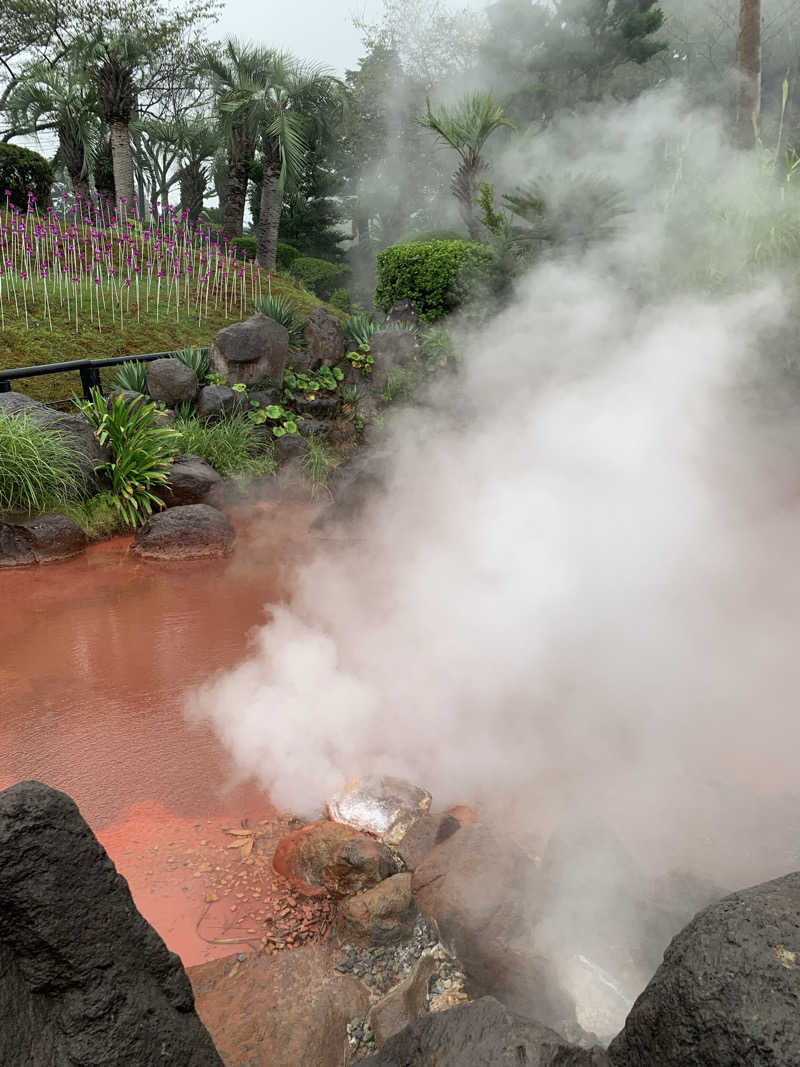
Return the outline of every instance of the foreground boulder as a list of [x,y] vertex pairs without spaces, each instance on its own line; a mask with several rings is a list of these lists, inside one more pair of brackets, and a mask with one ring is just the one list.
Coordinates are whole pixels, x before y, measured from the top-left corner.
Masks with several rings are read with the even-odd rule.
[[800,872],[733,894],[705,909],[672,941],[655,976],[633,1006],[622,1033],[611,1043],[608,1056],[613,1067],[761,1067],[795,1067],[800,1059]]
[[212,368],[232,384],[241,383],[251,384],[262,380],[281,388],[289,349],[289,333],[285,327],[262,313],[258,312],[247,320],[224,328],[217,333],[210,348],[209,358]]
[[320,820],[282,839],[277,846],[273,860],[275,871],[291,882],[299,892],[312,896],[328,894],[342,898],[373,887],[396,871],[391,851],[375,839],[336,822]]
[[210,491],[223,481],[221,475],[199,456],[192,454],[186,454],[176,458],[170,469],[167,485],[157,493],[167,507],[181,506],[202,503]]
[[347,1047],[347,1022],[366,1011],[370,1000],[367,988],[353,975],[343,975],[335,970],[330,945],[314,944],[275,955],[231,956],[192,968],[189,972],[196,999],[198,1013],[211,1034],[226,1064],[253,1067],[342,1067]]
[[315,369],[323,365],[336,365],[342,360],[345,350],[344,336],[342,326],[335,314],[323,307],[317,307],[308,316],[305,322],[304,335],[311,368]]
[[154,515],[137,531],[131,549],[132,554],[144,559],[178,561],[223,557],[231,553],[236,537],[234,529],[225,515],[209,505],[200,503],[175,507]]
[[11,522],[0,522],[0,568],[62,561],[73,557],[85,551],[88,541],[85,533],[74,521],[59,513]]
[[222,1067],[222,1062],[195,1011],[191,986],[180,962],[137,911],[126,884],[68,796],[37,782],[23,782],[0,793],[0,1045],[3,1067],[94,1067],[101,1064],[128,1067],[162,1064],[171,1067]]
[[246,410],[248,405],[247,396],[227,386],[203,386],[198,395],[196,405],[196,417],[203,420],[230,416]]
[[388,844],[396,844],[403,838],[414,823],[430,810],[432,798],[429,792],[402,779],[390,776],[369,775],[349,780],[338,794],[328,802],[328,815],[335,821],[375,835]]
[[347,900],[339,914],[338,921],[340,933],[345,939],[370,945],[388,945],[407,940],[413,932],[415,923],[419,913],[411,893],[411,873],[405,872],[387,878],[372,888],[356,894]]
[[193,401],[198,391],[198,380],[195,371],[179,359],[167,357],[149,362],[146,366],[147,387],[150,397],[156,401],[162,401],[169,407]]
[[81,469],[88,478],[93,478],[96,466],[110,459],[111,452],[98,444],[94,430],[83,417],[57,411],[25,395],[14,392],[0,393],[0,411],[17,416],[27,416],[33,425],[55,430],[60,434],[64,442],[73,454]]
[[[600,1048],[586,1050],[569,1045],[560,1035],[544,1026],[512,1013],[490,996],[435,1014],[423,1016],[389,1039],[379,1053],[361,1061],[364,1067],[521,1067],[607,1067],[608,1061]],[[658,1067],[655,1060],[649,1067]]]

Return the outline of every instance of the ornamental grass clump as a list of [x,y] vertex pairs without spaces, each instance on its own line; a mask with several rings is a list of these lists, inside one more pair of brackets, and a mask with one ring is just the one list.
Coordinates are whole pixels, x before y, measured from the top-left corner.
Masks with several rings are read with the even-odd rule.
[[270,294],[255,304],[256,310],[282,325],[288,330],[290,345],[294,348],[301,347],[304,343],[304,319],[294,304],[286,298],[275,294]]
[[244,415],[236,414],[211,421],[201,421],[191,417],[181,416],[177,419],[175,427],[179,435],[179,447],[181,452],[201,456],[207,463],[224,476],[252,474],[257,476],[274,472],[274,462],[271,443],[261,438],[254,430],[253,423]]
[[64,442],[62,436],[54,429],[37,425],[26,415],[18,416],[0,410],[0,509],[25,512],[44,511],[77,501],[86,494],[87,478],[75,455]]
[[114,379],[114,384],[118,389],[136,392],[148,396],[146,369],[145,363],[140,361],[130,361],[119,366]]
[[92,388],[90,400],[75,400],[76,404],[95,430],[98,441],[111,449],[113,459],[96,468],[108,477],[111,484],[110,490],[115,506],[124,522],[132,528],[139,525],[164,504],[155,491],[166,486],[171,465],[178,450],[178,436],[175,430],[158,424],[158,410],[155,402],[130,404],[120,395],[110,403],[98,388]]

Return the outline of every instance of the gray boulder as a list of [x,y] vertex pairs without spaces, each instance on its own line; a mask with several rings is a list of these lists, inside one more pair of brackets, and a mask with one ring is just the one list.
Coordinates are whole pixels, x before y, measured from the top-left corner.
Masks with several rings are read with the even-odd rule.
[[198,381],[195,371],[180,360],[173,358],[163,358],[148,363],[146,372],[148,392],[153,400],[162,401],[169,407],[173,407],[177,404],[194,401],[198,389]]
[[631,1010],[623,1030],[608,1048],[612,1067],[765,1067],[796,1067],[800,1054],[800,871],[733,894],[701,911],[672,941],[658,970]]
[[375,332],[370,341],[370,350],[374,360],[373,370],[369,376],[370,388],[379,391],[383,389],[390,373],[394,368],[414,362],[419,356],[419,343],[416,333],[405,330],[389,329]]
[[[379,1053],[361,1061],[363,1067],[521,1067],[609,1067],[605,1054],[599,1047],[588,1050],[572,1046],[557,1033],[538,1023],[512,1013],[491,997],[484,998],[435,1014],[423,1015],[388,1040]],[[654,1060],[648,1067],[657,1067]]]
[[432,798],[427,791],[403,779],[391,776],[369,775],[348,780],[339,792],[328,801],[327,808],[329,817],[335,821],[374,835],[386,843],[395,845],[402,839],[413,824],[429,811]]
[[27,416],[34,425],[56,430],[73,453],[77,461],[87,477],[92,478],[96,467],[110,459],[111,452],[98,444],[94,430],[82,416],[57,411],[23,394],[12,392],[0,393],[0,412],[18,416]]
[[88,544],[85,532],[72,520],[60,514],[55,514],[0,523],[0,568],[63,561],[84,552]]
[[227,556],[231,553],[235,540],[235,532],[230,522],[223,513],[205,503],[174,507],[153,516],[137,530],[131,549],[132,554],[144,559],[173,561],[180,561]]
[[137,911],[125,880],[120,875],[68,796],[37,782],[22,782],[0,793],[0,1045],[3,1067],[86,1067],[103,1064],[126,1067],[162,1064],[172,1067],[222,1067],[221,1060],[194,1009],[192,989],[180,961]]
[[222,482],[222,476],[199,456],[190,453],[177,457],[171,468],[167,485],[157,493],[167,507],[181,506],[202,503],[210,491]]
[[274,454],[276,463],[281,464],[293,460],[306,455],[308,451],[308,444],[304,437],[297,434],[287,434],[274,440]]
[[413,303],[410,299],[405,298],[397,301],[393,304],[386,316],[387,322],[394,323],[403,323],[411,326],[415,328],[419,326],[419,315]]
[[286,328],[264,314],[258,312],[247,320],[224,328],[217,333],[211,345],[209,357],[212,368],[230,382],[251,384],[263,380],[275,386],[281,387],[289,349],[289,334]]
[[199,392],[196,405],[196,414],[199,419],[208,419],[229,416],[247,410],[248,404],[248,397],[240,392],[236,392],[228,386],[204,386]]
[[341,399],[337,396],[322,396],[316,395],[311,399],[300,394],[296,398],[294,405],[297,412],[302,415],[320,419],[334,419],[341,409]]
[[324,307],[316,307],[306,319],[304,330],[306,349],[310,362],[310,367],[314,369],[324,364],[331,366],[338,364],[344,356],[345,348],[343,329],[336,315]]

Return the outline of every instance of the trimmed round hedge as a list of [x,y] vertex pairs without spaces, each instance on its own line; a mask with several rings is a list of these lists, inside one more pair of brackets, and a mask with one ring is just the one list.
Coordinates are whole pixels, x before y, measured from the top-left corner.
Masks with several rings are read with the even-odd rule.
[[35,197],[35,207],[42,212],[47,212],[50,207],[50,198],[53,179],[52,165],[42,156],[21,146],[0,142],[0,196],[4,205],[8,191],[8,200],[23,212],[27,209],[29,192]]
[[431,323],[451,313],[482,288],[492,290],[497,258],[492,250],[481,244],[464,240],[434,240],[391,246],[378,254],[378,284],[375,297],[375,304],[386,313],[397,300],[410,299],[418,312],[422,322]]

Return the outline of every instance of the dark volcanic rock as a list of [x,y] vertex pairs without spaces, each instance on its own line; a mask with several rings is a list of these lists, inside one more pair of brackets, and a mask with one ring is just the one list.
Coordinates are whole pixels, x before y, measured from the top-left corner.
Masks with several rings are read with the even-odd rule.
[[235,531],[226,516],[216,509],[206,504],[195,504],[170,508],[166,511],[152,516],[136,533],[131,549],[133,554],[145,559],[164,560],[187,560],[225,556],[231,553],[235,540]]
[[32,424],[55,430],[61,435],[65,443],[74,454],[81,468],[88,477],[92,476],[98,464],[108,461],[111,455],[109,450],[99,445],[92,427],[83,417],[57,411],[25,395],[14,392],[0,393],[0,412],[16,415],[27,415]]
[[55,514],[11,522],[0,522],[0,567],[8,567],[65,560],[83,552],[87,546],[87,538],[83,530],[72,520],[63,515]]
[[180,403],[190,402],[194,400],[198,390],[198,381],[195,371],[178,359],[168,357],[148,362],[146,371],[148,392],[153,400],[162,401],[171,408]]
[[411,873],[405,872],[387,878],[372,888],[350,897],[339,912],[338,921],[342,935],[347,939],[369,944],[382,945],[392,944],[408,939],[413,932],[418,913],[411,891]]
[[311,896],[326,894],[343,897],[374,886],[395,872],[395,865],[390,851],[374,838],[329,820],[320,820],[282,839],[277,846],[273,860],[274,869],[294,884],[298,891]]
[[207,419],[228,416],[247,409],[248,405],[247,397],[227,386],[204,386],[200,391],[197,399],[196,414],[199,419]]
[[314,369],[324,364],[335,365],[343,358],[345,349],[343,329],[336,315],[324,307],[317,307],[308,316],[305,323],[304,332],[307,352],[310,358],[310,366]]
[[800,872],[732,894],[701,912],[671,943],[657,972],[632,1009],[621,1034],[610,1044],[609,1060],[616,1067],[796,1067],[800,1059]]
[[413,362],[419,355],[419,342],[416,334],[410,330],[387,329],[374,332],[370,342],[370,348],[374,361],[373,368],[370,378],[370,389],[379,391],[383,389],[390,373],[395,367]]
[[308,445],[305,439],[298,434],[286,434],[281,437],[275,439],[274,446],[274,455],[276,463],[280,464],[306,455],[308,451]]
[[[363,1067],[521,1067],[607,1067],[608,1062],[602,1049],[586,1050],[569,1045],[559,1034],[538,1023],[512,1013],[490,996],[437,1014],[423,1016],[389,1039],[379,1053],[362,1061]],[[655,1061],[649,1067],[658,1067]]]
[[458,830],[461,824],[454,816],[447,814],[433,814],[427,813],[413,824],[397,846],[397,851],[409,869],[414,870],[435,846],[444,842]]
[[258,312],[247,320],[224,328],[217,333],[210,349],[209,359],[212,367],[231,383],[245,383],[250,384],[264,380],[275,386],[281,386],[289,348],[289,334],[286,328],[264,314]]
[[222,476],[200,457],[192,454],[185,454],[177,458],[171,467],[167,486],[160,490],[158,494],[167,507],[190,505],[203,502],[210,491],[222,482]]
[[0,793],[0,1045],[3,1067],[142,1067],[159,1064],[172,1067],[222,1067],[222,1062],[195,1011],[192,990],[180,961],[136,910],[128,887],[68,796],[37,782],[23,782]]
[[415,328],[419,326],[419,315],[413,303],[410,299],[405,298],[395,302],[390,309],[386,316],[387,322],[395,323],[400,322],[411,326]]
[[322,419],[330,419],[335,418],[341,408],[341,401],[339,397],[331,396],[316,396],[312,399],[299,394],[295,401],[295,408],[299,414]]

